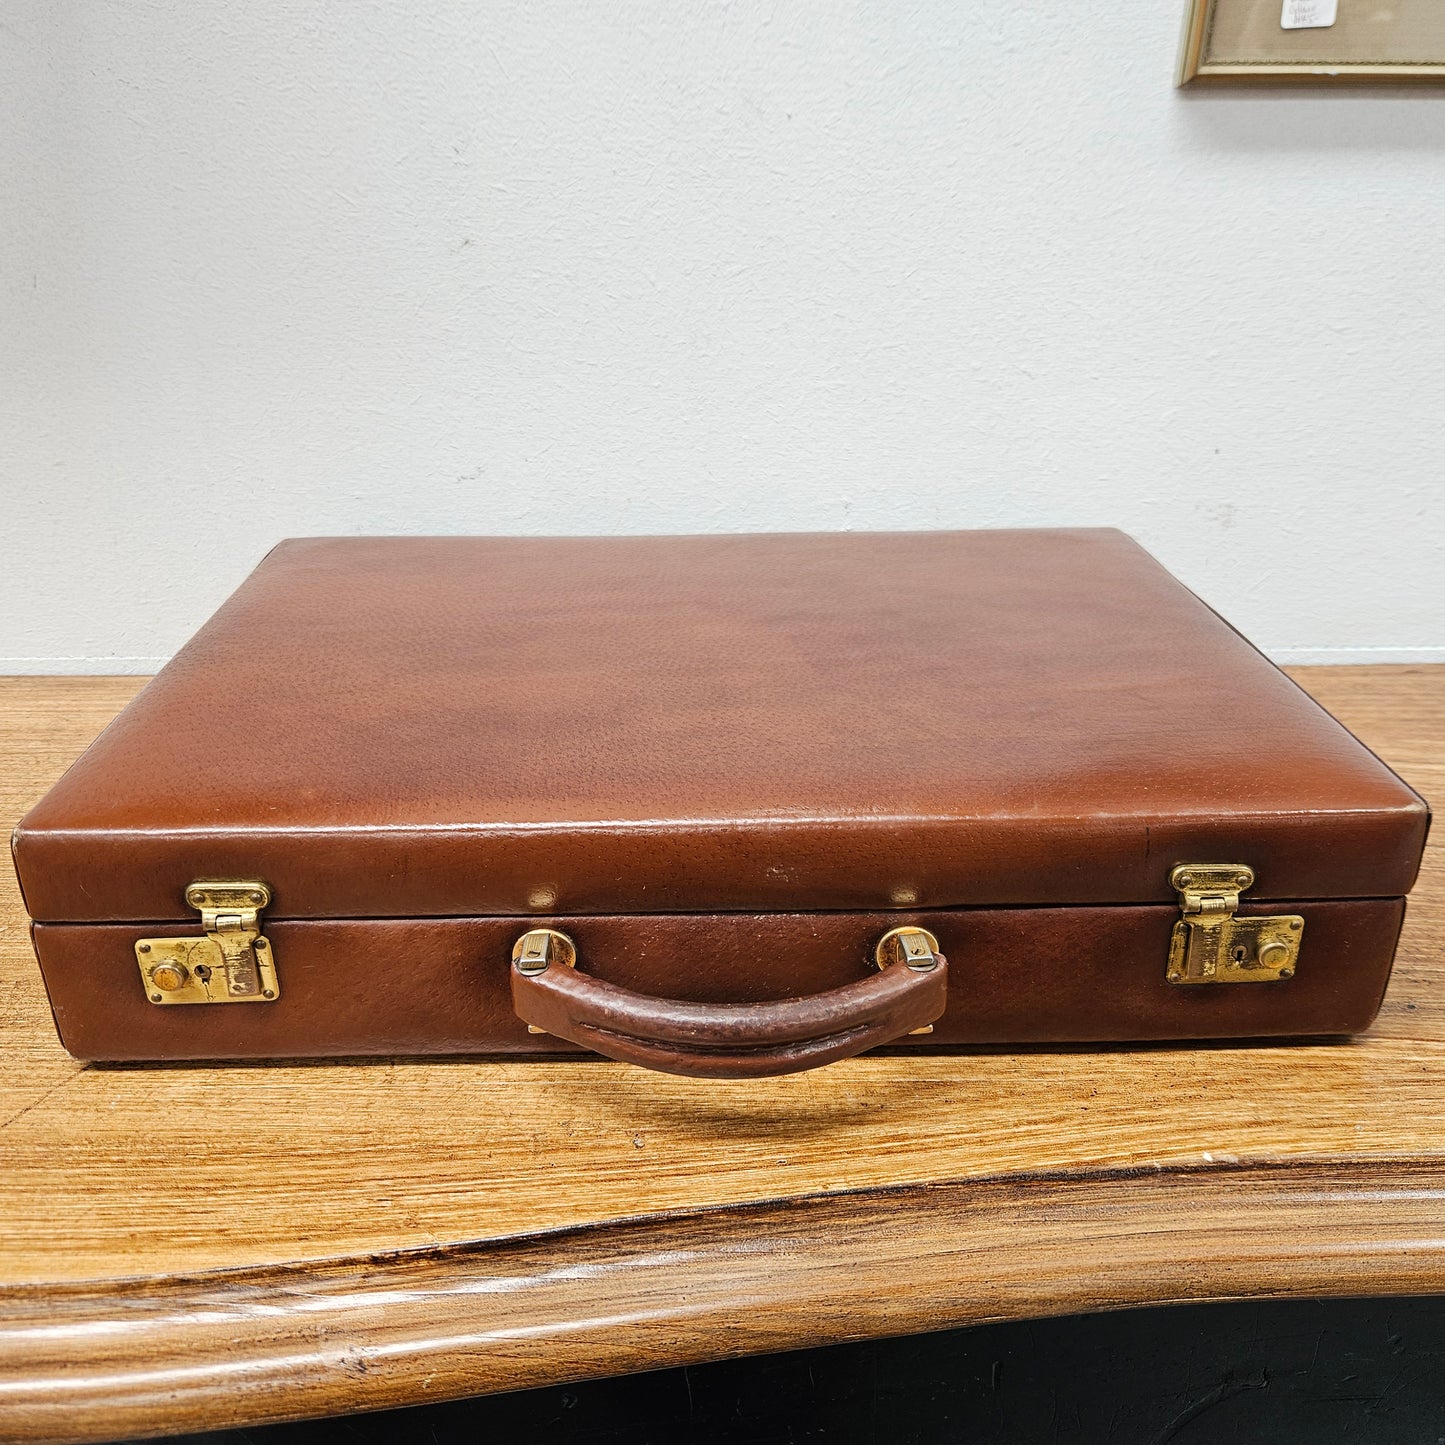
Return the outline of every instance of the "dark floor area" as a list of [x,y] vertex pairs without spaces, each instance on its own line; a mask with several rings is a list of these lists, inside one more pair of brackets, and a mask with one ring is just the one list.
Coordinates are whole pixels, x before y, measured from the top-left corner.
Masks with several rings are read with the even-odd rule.
[[1445,1445],[1445,1298],[1205,1305],[1061,1318],[822,1348],[348,1418],[178,1437],[194,1445],[459,1445],[463,1442],[554,1442],[563,1445],[796,1445],[806,1442],[856,1442],[860,1445],[1262,1445]]

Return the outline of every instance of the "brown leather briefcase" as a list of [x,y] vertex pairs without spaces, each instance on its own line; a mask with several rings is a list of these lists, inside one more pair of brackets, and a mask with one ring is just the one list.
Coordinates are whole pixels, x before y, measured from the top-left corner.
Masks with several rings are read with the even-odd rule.
[[796,1071],[870,1048],[1336,1034],[1364,1029],[1377,1011],[1427,827],[1424,801],[1235,632],[1122,533],[1057,531],[593,539],[311,539],[283,543],[30,813],[15,834],[15,858],[60,1037],[82,1059],[143,1060],[468,1053],[544,1056],[581,1048],[665,1070],[723,1077]]

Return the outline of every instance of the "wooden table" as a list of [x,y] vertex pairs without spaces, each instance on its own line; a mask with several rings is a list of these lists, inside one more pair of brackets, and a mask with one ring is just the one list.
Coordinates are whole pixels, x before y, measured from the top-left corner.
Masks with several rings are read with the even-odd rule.
[[[1445,1292],[1445,857],[1437,843],[1413,898],[1394,980],[1375,1030],[1357,1043],[865,1058],[792,1078],[723,1085],[662,1076],[610,1063],[365,1062],[348,1065],[107,1067],[76,1064],[56,1043],[13,881],[0,881],[0,1436],[87,1441],[371,1409],[762,1351],[1006,1318],[1189,1299]],[[1428,796],[1445,797],[1445,666],[1298,669],[1299,680]],[[0,680],[0,815],[13,822],[141,684],[136,678]]]

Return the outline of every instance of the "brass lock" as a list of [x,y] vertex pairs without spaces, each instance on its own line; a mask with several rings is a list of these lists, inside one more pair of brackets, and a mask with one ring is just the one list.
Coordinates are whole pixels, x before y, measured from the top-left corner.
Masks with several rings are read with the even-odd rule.
[[134,948],[149,1002],[159,1005],[256,1002],[275,1001],[280,993],[275,964],[269,942],[260,932],[262,910],[272,898],[267,884],[254,880],[224,881],[198,880],[186,888],[186,903],[200,912],[203,936],[141,939]]
[[1244,983],[1286,981],[1295,974],[1305,920],[1298,915],[1236,916],[1242,891],[1253,885],[1255,873],[1245,864],[1187,864],[1174,867],[1169,880],[1180,896],[1181,917],[1172,932],[1166,978],[1170,984]]

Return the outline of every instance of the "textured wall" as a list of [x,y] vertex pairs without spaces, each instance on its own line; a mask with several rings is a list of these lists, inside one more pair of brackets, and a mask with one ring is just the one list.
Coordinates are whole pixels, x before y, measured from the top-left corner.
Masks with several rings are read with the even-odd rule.
[[277,537],[336,532],[613,532],[1110,524],[1124,526],[1277,658],[1301,660],[1445,659],[1445,93],[1177,94],[1170,82],[1183,0],[1116,0],[1111,6],[929,3],[380,3],[11,0],[0,42],[0,670],[147,670],[176,647]]

